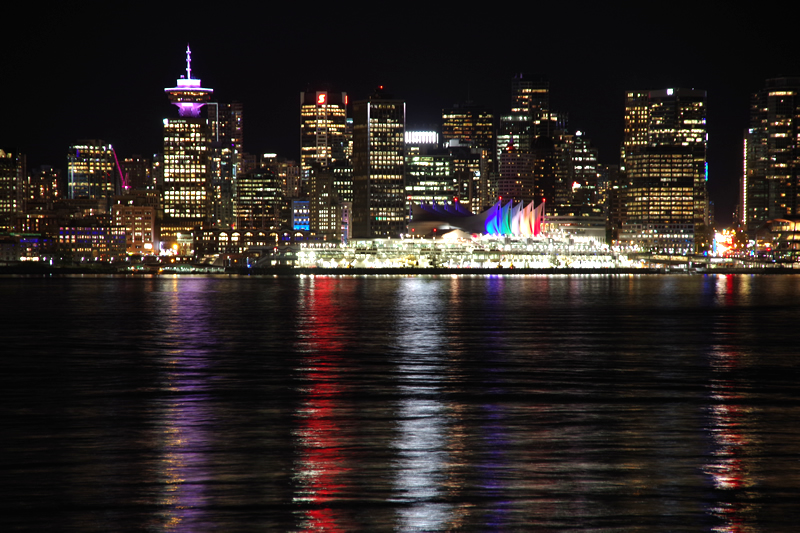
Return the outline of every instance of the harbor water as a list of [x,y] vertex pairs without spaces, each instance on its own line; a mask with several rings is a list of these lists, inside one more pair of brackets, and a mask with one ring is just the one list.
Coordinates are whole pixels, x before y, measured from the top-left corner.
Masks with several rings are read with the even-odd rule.
[[762,532],[795,531],[800,497],[800,354],[797,322],[800,317],[800,275],[506,275],[410,276],[62,276],[0,278],[2,360],[2,531],[425,531],[665,531]]

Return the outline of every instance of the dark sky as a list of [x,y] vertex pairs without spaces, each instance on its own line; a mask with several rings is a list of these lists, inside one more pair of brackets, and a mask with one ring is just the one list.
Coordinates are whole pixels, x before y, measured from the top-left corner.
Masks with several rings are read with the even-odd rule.
[[558,7],[543,4],[483,3],[479,10],[468,11],[463,3],[384,3],[360,10],[356,5],[293,3],[290,9],[271,2],[250,10],[219,2],[204,11],[143,7],[144,1],[125,9],[110,3],[87,2],[52,8],[25,8],[0,35],[0,94],[6,106],[0,130],[0,148],[26,152],[31,166],[47,163],[64,169],[67,147],[78,139],[99,138],[113,144],[121,157],[160,151],[162,119],[177,115],[162,91],[184,73],[187,42],[193,50],[193,75],[214,90],[217,101],[242,101],[245,114],[245,150],[252,153],[271,151],[294,158],[299,154],[299,92],[316,83],[349,93],[351,101],[368,96],[379,83],[407,102],[407,126],[438,125],[442,108],[468,99],[492,107],[497,115],[509,111],[510,80],[517,71],[545,77],[551,82],[551,108],[569,113],[569,129],[585,131],[599,149],[601,163],[618,163],[625,90],[685,87],[708,90],[709,186],[719,222],[730,223],[742,167],[742,134],[747,125],[749,95],[763,86],[765,78],[800,74],[794,30],[797,8],[769,8],[769,19],[761,20],[758,10],[737,10],[728,4],[715,9],[700,2],[637,3],[633,12],[599,3],[558,2]]

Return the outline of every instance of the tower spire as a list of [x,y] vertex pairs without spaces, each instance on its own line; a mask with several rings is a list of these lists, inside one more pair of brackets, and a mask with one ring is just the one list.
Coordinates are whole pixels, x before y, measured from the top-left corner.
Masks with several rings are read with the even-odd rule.
[[186,54],[186,77],[182,76],[178,79],[175,87],[165,89],[171,103],[179,107],[180,116],[185,117],[199,117],[201,108],[209,101],[213,90],[209,88],[202,88],[200,79],[193,79],[191,73],[191,50],[187,43]]

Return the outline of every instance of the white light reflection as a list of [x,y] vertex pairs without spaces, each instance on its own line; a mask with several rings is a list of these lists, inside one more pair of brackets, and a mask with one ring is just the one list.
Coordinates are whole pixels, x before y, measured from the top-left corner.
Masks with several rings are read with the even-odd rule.
[[410,504],[399,509],[399,529],[405,531],[434,531],[447,530],[453,515],[453,505],[443,502],[449,456],[447,449],[447,406],[435,397],[444,378],[442,355],[447,346],[442,337],[442,315],[445,311],[447,298],[441,297],[442,284],[439,280],[407,279],[400,285],[398,346],[402,353],[397,370],[400,378],[402,399],[398,408],[398,436],[394,444],[399,451],[394,500]]

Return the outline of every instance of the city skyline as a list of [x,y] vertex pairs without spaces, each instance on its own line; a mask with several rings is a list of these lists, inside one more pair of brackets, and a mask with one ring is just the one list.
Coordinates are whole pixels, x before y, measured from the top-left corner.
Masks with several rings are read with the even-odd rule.
[[[188,42],[194,53],[192,69],[222,102],[241,101],[245,111],[245,152],[274,152],[299,161],[300,144],[296,94],[312,87],[347,92],[351,102],[366,98],[381,84],[407,103],[408,129],[440,124],[442,109],[470,100],[491,108],[498,117],[511,107],[510,82],[515,73],[523,72],[549,79],[552,109],[569,114],[569,129],[585,131],[599,151],[599,162],[612,165],[619,161],[625,91],[683,87],[708,91],[709,187],[718,223],[730,223],[742,171],[742,142],[748,118],[750,96],[763,87],[765,79],[798,74],[798,59],[789,54],[789,35],[749,27],[744,15],[721,21],[711,8],[695,7],[685,13],[675,8],[654,18],[582,6],[575,10],[541,6],[527,18],[504,13],[480,15],[442,9],[408,10],[377,29],[361,25],[350,12],[331,13],[325,27],[335,28],[323,40],[307,37],[322,29],[321,25],[300,26],[301,13],[289,8],[237,13],[239,23],[226,38],[208,31],[209,16],[159,12],[158,16],[122,8],[111,9],[108,39],[97,43],[90,34],[70,30],[93,17],[91,6],[50,11],[44,20],[21,24],[1,38],[7,52],[5,71],[11,81],[0,90],[10,108],[0,138],[0,146],[28,155],[30,169],[42,163],[65,168],[65,150],[80,139],[104,139],[126,158],[136,154],[148,157],[162,148],[162,117],[171,116],[162,91],[184,70],[183,53]],[[384,36],[378,44],[368,44],[376,36]],[[470,30],[481,39],[467,39]]]

